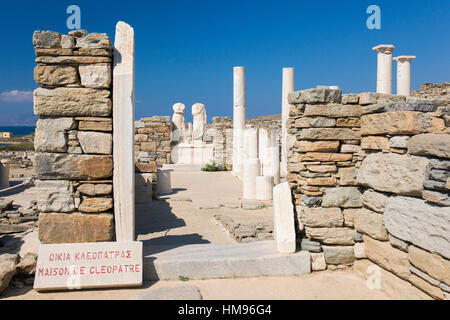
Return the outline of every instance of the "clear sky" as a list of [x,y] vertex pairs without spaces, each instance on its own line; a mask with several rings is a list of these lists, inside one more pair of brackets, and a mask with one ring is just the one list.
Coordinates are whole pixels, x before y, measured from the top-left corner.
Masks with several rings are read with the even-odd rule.
[[[394,44],[396,48],[394,55],[416,55],[417,59],[412,62],[412,89],[418,89],[421,83],[450,81],[450,0],[391,0],[387,1],[373,0],[308,1],[298,0],[185,0],[106,1],[102,0],[78,1],[1,1],[0,6],[0,125],[34,124],[31,91],[37,87],[33,80],[34,56],[32,36],[34,30],[52,30],[67,34],[67,7],[72,4],[80,5],[82,28],[92,32],[105,32],[114,40],[115,23],[121,19],[134,27],[136,36],[136,117],[172,114],[172,105],[178,101],[186,104],[187,120],[191,118],[190,112],[192,104],[199,102],[206,104],[209,123],[212,116],[231,116],[233,100],[233,66],[245,66],[247,74],[247,112],[249,117],[281,112],[281,80],[283,67],[295,67],[296,91],[322,85],[339,85],[345,93],[371,91],[376,90],[376,54],[371,48],[379,44]],[[365,24],[369,16],[365,11],[369,5],[378,5],[381,9],[381,30],[369,30]],[[394,93],[396,90],[396,67],[394,62]]]

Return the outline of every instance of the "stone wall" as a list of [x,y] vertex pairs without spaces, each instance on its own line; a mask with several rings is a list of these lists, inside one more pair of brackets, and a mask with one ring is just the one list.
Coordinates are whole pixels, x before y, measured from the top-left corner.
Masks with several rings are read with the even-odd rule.
[[341,95],[340,90],[324,89],[312,89],[292,93],[289,97],[291,108],[287,124],[288,132],[288,179],[296,206],[298,242],[303,250],[312,252],[312,270],[321,270],[339,265],[350,265],[357,259],[368,259],[412,284],[436,299],[445,298],[448,293],[450,262],[450,202],[449,197],[450,177],[450,130],[445,116],[450,114],[449,100],[408,98],[402,96],[368,93]]
[[171,160],[171,140],[172,124],[170,116],[156,116],[149,118],[143,118],[135,123],[135,150],[136,172],[139,173],[152,173],[152,191],[154,196],[156,196],[157,188],[156,189],[157,177],[157,169],[165,164],[170,164]]
[[361,120],[362,150],[366,155],[358,172],[357,179],[358,184],[363,187],[362,201],[364,208],[357,213],[354,222],[356,230],[364,234],[363,243],[367,257],[372,261],[422,290],[434,298],[439,299],[448,298],[450,290],[450,202],[449,194],[450,186],[450,129],[445,120],[450,113],[449,100],[423,99],[398,97],[400,101],[396,102],[385,101],[375,94],[370,94],[365,101]]
[[43,243],[67,243],[109,241],[114,239],[113,192],[112,177],[113,173],[112,144],[112,109],[111,92],[112,75],[111,68],[113,47],[108,35],[77,30],[65,35],[50,31],[36,31],[33,36],[37,65],[34,71],[34,79],[40,86],[34,93],[34,113],[40,117],[37,123],[35,140],[37,185],[38,189],[39,237]]
[[212,123],[207,125],[207,129],[205,137],[205,143],[214,143],[214,156],[216,164],[224,164],[228,171],[232,169],[232,159],[233,137],[233,123],[231,117],[213,117]]
[[449,99],[450,97],[450,82],[445,82],[441,83],[428,83],[422,84],[420,89],[412,92],[412,96],[415,97],[426,98],[430,98]]

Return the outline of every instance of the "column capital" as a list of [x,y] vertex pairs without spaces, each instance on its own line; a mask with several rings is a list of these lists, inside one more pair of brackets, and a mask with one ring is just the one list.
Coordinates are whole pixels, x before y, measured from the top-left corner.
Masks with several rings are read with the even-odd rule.
[[395,50],[395,46],[393,45],[379,45],[371,49],[378,52],[377,53],[391,54]]
[[398,62],[409,62],[416,58],[416,56],[397,56],[399,57],[395,57],[392,59]]

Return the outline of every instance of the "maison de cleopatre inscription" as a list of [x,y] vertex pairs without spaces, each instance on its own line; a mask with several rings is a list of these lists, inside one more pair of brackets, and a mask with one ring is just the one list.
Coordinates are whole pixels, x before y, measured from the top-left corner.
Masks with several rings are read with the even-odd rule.
[[[35,91],[35,112],[42,117],[40,121],[54,121],[62,124],[71,121],[70,128],[78,128],[78,145],[71,143],[70,148],[64,147],[66,139],[62,133],[62,144],[59,149],[52,149],[48,146],[58,138],[58,133],[49,132],[38,123],[37,129],[39,157],[75,157],[64,173],[52,168],[40,174],[39,191],[43,196],[51,196],[46,187],[63,183],[73,188],[78,185],[78,192],[83,195],[79,209],[80,213],[73,213],[74,206],[60,206],[51,209],[40,222],[40,236],[42,243],[39,250],[35,276],[34,289],[39,291],[142,286],[143,278],[143,243],[135,241],[134,201],[134,31],[127,23],[119,22],[116,28],[116,37],[114,47],[106,34],[88,33],[81,30],[72,31],[68,36],[49,31],[36,31],[32,39],[38,55],[37,80],[43,87]],[[73,81],[60,81],[52,84],[53,89],[46,89],[46,73],[66,74],[70,71],[75,74]],[[57,198],[62,199],[65,195],[58,191]],[[83,166],[78,173],[72,168]],[[49,52],[58,56],[46,56]],[[45,167],[40,159],[39,167]],[[76,75],[78,71],[80,75],[80,81]],[[115,238],[117,242],[107,242]],[[111,94],[112,84],[115,91]],[[114,216],[110,212],[114,207]]]

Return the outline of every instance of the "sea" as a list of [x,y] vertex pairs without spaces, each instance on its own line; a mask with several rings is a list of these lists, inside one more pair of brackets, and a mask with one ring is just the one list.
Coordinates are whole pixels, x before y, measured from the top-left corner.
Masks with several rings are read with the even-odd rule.
[[0,126],[0,132],[11,132],[13,133],[13,137],[17,137],[26,136],[30,134],[35,132],[36,127],[34,126]]

